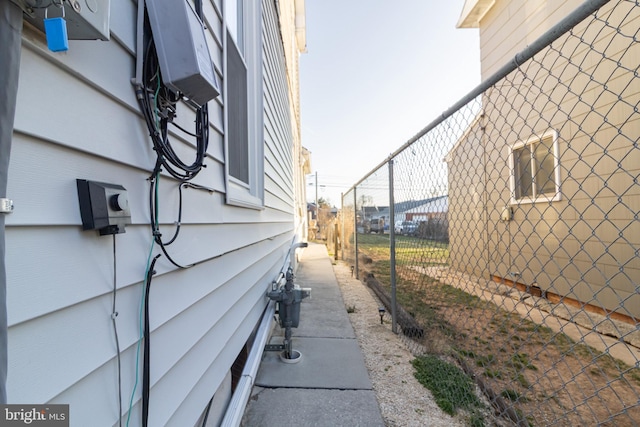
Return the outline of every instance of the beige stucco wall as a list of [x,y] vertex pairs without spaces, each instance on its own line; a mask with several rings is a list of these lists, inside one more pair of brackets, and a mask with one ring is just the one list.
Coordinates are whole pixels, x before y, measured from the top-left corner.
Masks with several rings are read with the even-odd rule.
[[[640,151],[636,145],[640,134],[640,119],[634,107],[640,102],[640,80],[631,70],[637,69],[640,47],[614,30],[620,21],[622,34],[635,34],[640,22],[640,8],[625,4],[609,13],[618,2],[611,2],[599,15],[607,18],[608,24],[593,21],[587,29],[583,23],[574,30],[582,39],[574,37],[554,43],[554,49],[540,54],[484,94],[483,103],[486,120],[485,132],[487,181],[485,186],[487,247],[469,238],[469,233],[459,233],[464,242],[456,242],[455,217],[451,220],[451,253],[452,265],[474,257],[477,251],[485,250],[489,273],[510,279],[517,277],[520,282],[588,303],[640,318],[640,295],[636,291],[636,284],[640,282],[640,259],[636,249],[640,247],[639,196]],[[579,5],[582,1],[511,1],[497,0],[480,21],[482,76],[488,77]],[[518,203],[511,205],[514,215],[512,221],[501,221],[500,214],[511,198],[509,158],[512,145],[553,129],[558,133],[561,200],[552,202]],[[479,177],[478,158],[468,158],[463,168],[454,161],[466,161],[460,157],[474,155],[477,142],[470,138],[458,146],[460,153],[453,153],[450,165],[451,216],[457,203],[467,211],[457,215],[467,228],[482,224],[473,216],[477,209],[473,194],[478,188],[462,180],[457,188],[451,177]],[[465,270],[482,269],[466,262]]]

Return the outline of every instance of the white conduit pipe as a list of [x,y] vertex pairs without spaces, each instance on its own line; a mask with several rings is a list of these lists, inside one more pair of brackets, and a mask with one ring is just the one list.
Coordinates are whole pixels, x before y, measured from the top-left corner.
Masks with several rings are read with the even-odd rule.
[[230,402],[221,425],[223,427],[237,427],[239,426],[252,389],[257,372],[260,365],[262,354],[268,338],[269,338],[273,319],[275,312],[275,301],[270,301],[266,309],[257,332],[255,340],[250,352],[239,382]]
[[[242,419],[254,382],[262,357],[266,343],[270,335],[271,327],[275,312],[275,301],[270,301],[267,306],[260,323],[256,336],[237,386],[225,414],[221,427],[238,427]],[[297,268],[296,259],[296,249],[308,247],[306,242],[299,242],[293,244],[290,249],[290,265],[295,272]],[[276,284],[275,288],[279,288],[286,279],[286,274],[282,274]]]

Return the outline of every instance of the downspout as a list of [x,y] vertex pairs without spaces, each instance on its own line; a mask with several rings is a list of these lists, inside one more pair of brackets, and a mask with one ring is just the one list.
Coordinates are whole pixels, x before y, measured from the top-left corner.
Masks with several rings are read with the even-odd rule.
[[[7,189],[9,163],[15,114],[20,65],[21,47],[21,40],[23,21],[22,10],[12,2],[6,1],[0,1],[0,55],[2,59],[0,67],[0,198],[5,198]],[[7,289],[5,259],[5,215],[0,213],[0,404],[6,404],[7,400],[6,384],[8,367],[7,334],[8,327],[7,316],[6,289]]]

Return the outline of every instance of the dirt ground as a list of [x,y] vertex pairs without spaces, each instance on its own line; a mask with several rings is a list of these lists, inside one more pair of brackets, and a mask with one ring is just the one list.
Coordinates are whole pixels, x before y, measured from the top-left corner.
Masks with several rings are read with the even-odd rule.
[[384,323],[380,322],[378,311],[379,303],[365,284],[354,278],[348,265],[339,261],[333,267],[349,317],[364,357],[369,375],[386,427],[462,427],[466,425],[464,414],[454,417],[445,413],[437,406],[431,393],[418,382],[414,375],[414,369],[410,362],[415,358],[408,349],[402,336],[392,332],[390,318],[385,314]]
[[[432,354],[450,355],[475,375],[476,382],[499,403],[498,408],[509,409],[522,425],[601,426],[640,426],[640,369],[629,367],[583,343],[575,342],[562,332],[558,333],[521,316],[512,310],[481,299],[471,294],[405,267],[398,271],[397,299],[400,304],[425,328],[424,337],[415,340],[415,349],[421,348]],[[375,261],[367,268],[376,275]]]

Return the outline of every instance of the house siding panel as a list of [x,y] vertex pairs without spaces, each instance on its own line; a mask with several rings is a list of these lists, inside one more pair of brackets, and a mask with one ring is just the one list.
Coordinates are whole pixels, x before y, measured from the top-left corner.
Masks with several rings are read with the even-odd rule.
[[[135,380],[141,369],[137,361],[142,285],[152,240],[148,208],[149,184],[147,180],[155,164],[155,155],[130,82],[135,72],[135,2],[112,2],[112,41],[71,41],[69,52],[57,55],[47,51],[43,35],[32,28],[25,29],[8,192],[15,202],[16,210],[6,221],[9,338],[8,402],[65,403],[72,405],[72,426],[118,424],[116,351],[111,320],[114,261],[112,237],[101,237],[94,231],[82,231],[75,180],[79,178],[121,184],[127,189],[133,219],[125,234],[115,235],[117,274],[117,323],[121,350],[123,411],[125,417]],[[167,250],[182,265],[197,263],[192,269],[177,269],[163,256],[157,261],[150,296],[152,362],[150,425],[194,425],[250,335],[267,304],[266,291],[288,258],[287,252],[294,236],[294,143],[293,131],[300,125],[291,122],[290,91],[275,1],[263,0],[264,163],[265,207],[261,210],[240,208],[225,204],[224,155],[224,105],[222,97],[209,102],[210,138],[206,167],[193,182],[204,188],[183,188],[180,236]],[[162,175],[159,188],[160,208],[158,217],[164,241],[170,239],[176,227],[179,199],[177,181]],[[220,82],[224,81],[223,70],[221,1],[204,1],[208,41]],[[194,144],[172,128],[170,138],[178,155],[187,161],[194,159]],[[194,110],[181,103],[176,122],[189,129],[193,127]],[[133,401],[130,426],[140,425],[141,393],[139,383]]]
[[265,155],[265,204],[274,208],[287,215],[293,222],[293,171],[292,164],[293,142],[290,110],[286,88],[287,84],[283,47],[278,26],[277,10],[271,7],[263,9],[265,25],[264,30],[265,48],[263,54],[263,60],[266,68],[264,80],[265,92],[264,103],[266,116],[265,121],[265,138],[266,142]]
[[[541,52],[485,94],[483,101],[486,117],[487,165],[496,165],[489,168],[486,189],[488,200],[487,240],[489,273],[512,280],[516,272],[521,283],[535,284],[545,290],[639,318],[640,305],[631,303],[636,287],[638,268],[637,251],[640,228],[636,227],[637,212],[635,200],[640,191],[636,180],[640,159],[633,135],[640,135],[640,121],[634,108],[640,99],[640,84],[633,72],[637,67],[638,45],[629,42],[623,31],[633,34],[640,19],[636,5],[612,2],[597,13],[607,21],[623,20],[622,34],[616,32],[615,25],[596,21],[591,23],[587,32],[583,34],[585,24],[580,24],[573,30],[576,36],[558,41],[555,50]],[[512,2],[499,0],[480,23],[483,78],[488,77],[517,53],[574,10],[582,2]],[[553,202],[515,203],[513,221],[500,222],[500,210],[510,202],[509,148],[551,129],[558,133],[561,199]],[[451,187],[451,207],[462,202],[467,212],[452,214],[451,238],[452,264],[464,268],[463,260],[469,255],[457,240],[463,231],[454,229],[469,224],[476,207],[468,204],[474,189],[455,182]],[[461,158],[475,143],[468,137],[451,156],[459,163],[451,167],[459,181],[464,173],[479,176],[472,159]]]
[[522,50],[581,4],[581,0],[573,0],[558,2],[539,0],[520,2],[512,2],[508,0],[497,0],[494,5],[483,18],[480,25],[481,71],[483,80],[490,76]]

